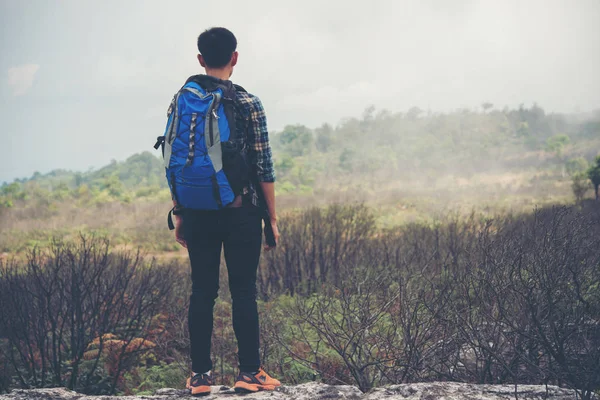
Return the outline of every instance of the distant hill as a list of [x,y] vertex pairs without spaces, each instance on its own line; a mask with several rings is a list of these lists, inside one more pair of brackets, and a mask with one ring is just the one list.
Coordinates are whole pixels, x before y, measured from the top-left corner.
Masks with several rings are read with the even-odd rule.
[[124,161],[119,162],[114,160],[109,164],[98,169],[82,172],[59,169],[43,174],[36,172],[31,178],[19,179],[14,181],[20,183],[34,182],[44,189],[51,190],[61,185],[66,185],[71,188],[77,187],[86,184],[90,186],[99,185],[102,180],[115,175],[125,187],[129,189],[134,189],[143,186],[164,186],[166,189],[166,183],[164,179],[164,165],[161,159],[147,151],[142,153],[132,155]]
[[[484,103],[481,110],[476,111],[465,109],[449,113],[431,113],[414,107],[405,112],[393,113],[371,107],[366,109],[361,118],[347,118],[334,127],[326,124],[314,129],[301,125],[290,125],[271,135],[279,193],[308,194],[319,188],[330,191],[361,184],[366,181],[378,189],[393,181],[402,180],[404,188],[409,183],[425,184],[438,181],[448,175],[469,177],[474,174],[491,171],[517,171],[531,168],[563,171],[563,178],[566,164],[577,158],[576,164],[584,165],[595,157],[600,150],[600,111],[583,115],[548,114],[539,106],[499,110],[489,103]],[[32,177],[0,186],[0,205],[34,196],[26,194],[36,190],[39,198],[45,196],[44,191],[53,193],[52,197],[84,197],[87,189],[95,196],[104,192],[103,200],[130,200],[135,197],[146,197],[167,189],[162,160],[154,153],[144,152],[119,162],[115,161],[99,169],[82,172],[55,170],[46,174],[35,173]]]

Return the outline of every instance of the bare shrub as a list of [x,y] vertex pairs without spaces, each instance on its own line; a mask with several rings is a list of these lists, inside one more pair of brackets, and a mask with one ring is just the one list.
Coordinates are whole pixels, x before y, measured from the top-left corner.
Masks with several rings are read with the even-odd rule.
[[173,282],[170,268],[144,263],[139,253],[110,253],[108,240],[82,236],[77,244],[55,241],[46,253],[34,248],[29,254],[27,264],[23,265],[16,261],[0,266],[0,302],[2,306],[0,317],[0,336],[7,342],[0,348],[3,356],[10,362],[12,374],[22,387],[64,386],[90,393],[113,393],[118,389],[123,371],[136,362],[137,356],[155,346],[153,342],[162,332],[158,316],[171,293]]
[[365,205],[334,205],[324,209],[314,208],[295,214],[289,214],[281,221],[280,231],[283,239],[277,252],[267,253],[263,258],[263,267],[258,276],[259,292],[266,298],[270,294],[287,293],[292,295],[310,293],[321,283],[329,282],[339,286],[345,273],[360,262],[366,254],[366,249],[375,230],[375,220],[371,211]]
[[[328,224],[314,224],[326,213],[300,215],[290,224],[285,246],[292,254],[270,259],[269,269],[279,271],[300,271],[294,274],[278,274],[268,287],[272,296],[278,290],[301,287],[304,277],[314,277],[307,295],[296,294],[290,301],[274,301],[262,333],[284,349],[271,349],[269,356],[279,366],[295,366],[306,379],[317,372],[325,381],[344,383],[350,378],[363,390],[386,383],[447,380],[481,383],[552,383],[577,388],[585,399],[600,387],[600,252],[600,216],[596,210],[573,207],[556,207],[537,211],[530,215],[509,215],[492,219],[450,217],[445,221],[430,225],[412,225],[384,232],[366,229],[369,235],[360,237],[352,251],[345,252],[338,273],[319,274],[321,262],[329,263],[330,257],[318,258],[319,248],[336,249],[334,237]],[[347,239],[355,233],[351,232],[338,234]],[[309,241],[301,227],[310,231]]]
[[[600,384],[600,209],[592,200],[579,206],[542,209],[526,215],[503,215],[490,220],[474,214],[467,218],[454,215],[430,224],[412,224],[387,230],[377,229],[371,210],[358,204],[294,212],[281,218],[282,242],[279,250],[263,257],[258,285],[261,301],[261,357],[268,369],[289,384],[318,379],[333,384],[356,384],[364,391],[378,385],[446,380],[475,383],[514,384],[556,384],[577,389],[583,399],[589,399]],[[189,373],[187,319],[189,288],[189,267],[144,265],[138,255],[109,253],[107,242],[83,239],[77,246],[55,243],[47,253],[32,251],[26,266],[15,262],[0,267],[0,352],[0,371],[14,377],[21,386],[63,385],[98,393],[119,390],[121,372],[134,370],[148,353],[167,365],[163,370]],[[236,361],[229,302],[221,299],[216,306],[213,345],[215,373],[221,380],[234,374]],[[11,385],[10,381],[0,379],[0,390]],[[226,273],[221,276],[227,297]]]

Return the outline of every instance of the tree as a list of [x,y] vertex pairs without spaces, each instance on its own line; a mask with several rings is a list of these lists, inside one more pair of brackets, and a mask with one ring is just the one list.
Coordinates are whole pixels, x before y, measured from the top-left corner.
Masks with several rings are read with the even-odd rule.
[[362,118],[364,122],[372,122],[374,118],[374,114],[376,109],[374,105],[370,105],[363,111]]
[[333,141],[333,129],[329,124],[325,123],[319,128],[315,129],[316,137],[316,146],[318,151],[324,153],[329,151]]
[[587,175],[583,172],[577,172],[572,175],[572,189],[574,194],[576,198],[577,203],[581,203],[586,193],[589,189],[590,185],[589,184]]
[[417,119],[420,114],[422,114],[423,110],[418,107],[414,106],[410,108],[406,114],[407,118],[413,120]]
[[530,135],[530,131],[528,123],[525,121],[521,121],[523,122],[520,122],[517,128],[517,132],[518,136],[523,137],[529,137]]
[[286,151],[293,156],[301,156],[310,153],[314,146],[314,140],[312,131],[308,128],[302,125],[289,125],[284,128],[283,132],[279,135],[279,140],[285,151]]
[[346,172],[351,172],[353,169],[354,165],[354,161],[356,157],[356,154],[354,150],[347,148],[345,148],[342,152],[339,157],[339,166]]
[[591,181],[594,187],[596,201],[599,201],[599,197],[600,175],[600,155],[596,157],[595,161],[595,165],[591,166],[588,170],[587,173],[588,177]]
[[493,108],[493,104],[489,102],[485,102],[481,104],[482,109],[483,107],[484,113],[488,111],[489,109]]
[[284,153],[276,160],[275,165],[276,171],[281,174],[286,175],[294,166],[295,165],[294,160],[289,154]]
[[8,196],[17,197],[18,195],[21,191],[21,185],[18,184],[20,183],[14,182],[10,184],[5,186],[1,188],[0,194]]
[[560,159],[562,158],[563,151],[566,146],[570,143],[570,137],[564,134],[557,134],[547,139],[545,151],[549,152],[554,153],[557,158]]
[[588,168],[588,163],[586,159],[582,157],[579,157],[568,160],[566,163],[566,170],[569,175],[572,176],[576,174],[581,172],[585,172]]
[[74,179],[75,187],[78,188],[84,183],[84,178],[82,173],[78,172],[74,174]]
[[118,198],[124,194],[125,188],[123,184],[120,180],[117,174],[106,177],[104,180],[102,188],[107,190],[110,195],[116,198]]

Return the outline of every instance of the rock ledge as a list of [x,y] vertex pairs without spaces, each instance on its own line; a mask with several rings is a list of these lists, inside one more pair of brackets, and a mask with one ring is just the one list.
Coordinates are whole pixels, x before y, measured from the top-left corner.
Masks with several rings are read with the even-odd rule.
[[[258,400],[262,399],[277,400],[334,400],[338,399],[351,400],[457,400],[461,399],[476,400],[488,400],[515,399],[515,387],[510,385],[479,385],[449,382],[437,383],[422,383],[395,385],[374,389],[370,392],[363,394],[358,388],[351,386],[335,386],[312,382],[294,386],[284,386],[273,392],[262,392],[242,396],[235,394],[230,388],[215,386],[211,395],[202,398],[208,400],[242,397],[246,400]],[[189,395],[186,390],[176,389],[161,389],[151,396],[88,396],[77,393],[64,388],[49,388],[45,389],[16,389],[6,395],[0,395],[0,400],[49,400],[53,399],[70,400],[153,400],[198,399]],[[554,386],[520,385],[517,388],[517,399],[522,400],[536,400],[551,399],[570,400],[576,398],[575,391]]]

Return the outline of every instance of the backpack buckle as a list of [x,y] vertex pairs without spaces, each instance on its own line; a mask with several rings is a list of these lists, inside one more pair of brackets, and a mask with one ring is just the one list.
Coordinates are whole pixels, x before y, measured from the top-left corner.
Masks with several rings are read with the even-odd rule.
[[158,139],[157,140],[154,146],[154,149],[158,149],[161,145],[163,145],[165,141],[165,137],[164,136],[160,136],[156,138]]

